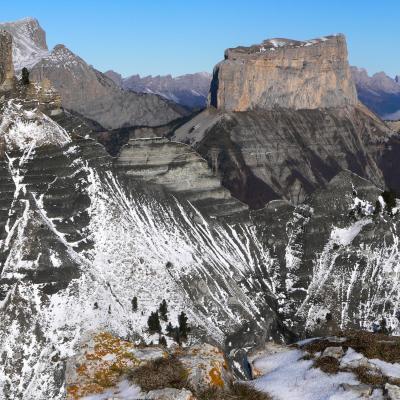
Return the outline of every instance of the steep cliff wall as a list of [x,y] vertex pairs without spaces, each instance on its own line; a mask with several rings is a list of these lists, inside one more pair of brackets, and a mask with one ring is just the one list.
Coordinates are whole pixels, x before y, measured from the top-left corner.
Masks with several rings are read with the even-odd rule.
[[215,66],[209,99],[209,104],[217,108],[228,111],[244,111],[257,108],[270,109],[277,106],[285,108],[300,109],[308,109],[338,107],[357,104],[357,96],[347,59],[347,50],[345,37],[341,34],[303,42],[285,39],[276,39],[266,40],[262,44],[249,47],[239,47],[226,50],[225,59]]
[[7,91],[11,90],[14,86],[14,71],[12,59],[12,38],[10,34],[5,31],[0,29],[0,91]]

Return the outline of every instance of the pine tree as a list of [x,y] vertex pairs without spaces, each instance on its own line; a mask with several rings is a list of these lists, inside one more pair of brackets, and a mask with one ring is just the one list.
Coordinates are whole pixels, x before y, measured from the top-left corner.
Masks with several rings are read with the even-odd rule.
[[167,342],[165,337],[161,335],[159,339],[159,344],[165,347],[167,347]]
[[29,73],[28,69],[24,67],[22,70],[22,78],[21,80],[23,85],[28,85],[30,84]]
[[180,346],[181,346],[181,339],[182,335],[181,335],[179,327],[177,327],[173,329],[173,331],[172,336],[176,343]]
[[172,334],[174,331],[174,327],[173,327],[171,322],[169,322],[166,328],[166,331],[168,335],[172,335]]
[[148,319],[148,325],[149,331],[154,333],[155,332],[161,333],[161,326],[160,324],[158,312],[156,311],[157,312],[152,312]]
[[159,307],[160,317],[163,321],[168,321],[168,312],[167,303],[165,299],[163,299],[163,300]]
[[180,315],[178,316],[179,330],[180,336],[185,339],[187,338],[187,336],[189,329],[187,322],[188,319],[185,313],[182,311]]
[[375,206],[374,213],[375,215],[379,215],[381,213],[382,209],[381,202],[378,200],[377,199]]
[[131,301],[132,305],[132,311],[135,312],[136,312],[138,308],[138,303],[136,295],[135,297],[133,297]]
[[390,214],[392,213],[392,209],[397,206],[396,197],[396,193],[392,190],[388,190],[390,191],[385,191],[382,193],[382,197],[385,202],[386,206],[386,211]]

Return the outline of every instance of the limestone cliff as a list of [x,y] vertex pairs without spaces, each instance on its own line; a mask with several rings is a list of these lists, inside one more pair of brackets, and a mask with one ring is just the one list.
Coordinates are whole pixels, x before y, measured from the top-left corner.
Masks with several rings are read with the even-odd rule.
[[270,109],[277,106],[285,108],[300,109],[308,109],[338,107],[357,104],[357,96],[347,59],[347,50],[345,37],[341,35],[334,35],[304,42],[285,39],[276,39],[266,40],[262,44],[249,47],[239,47],[225,50],[225,59],[215,67],[209,99],[209,103],[216,108],[231,111],[244,111],[257,108]]
[[304,42],[281,39],[266,40],[260,45],[230,49],[225,52],[225,59],[215,67],[209,98],[210,107],[176,130],[172,139],[190,144],[202,155],[234,196],[254,208],[261,208],[270,200],[285,199],[295,204],[303,202],[307,196],[318,188],[323,187],[341,170],[350,170],[383,188],[391,175],[389,163],[382,163],[391,131],[379,118],[358,102],[347,59],[345,36],[337,35]]

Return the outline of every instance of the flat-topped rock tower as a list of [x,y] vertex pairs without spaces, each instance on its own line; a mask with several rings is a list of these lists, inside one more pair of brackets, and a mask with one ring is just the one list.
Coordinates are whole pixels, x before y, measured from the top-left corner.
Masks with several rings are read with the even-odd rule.
[[245,111],[253,109],[271,109],[278,107],[296,109],[310,109],[340,107],[357,104],[357,93],[351,77],[345,36],[340,34],[307,41],[300,41],[285,39],[275,39],[265,40],[261,44],[248,47],[239,47],[227,49],[225,53],[225,59],[215,66],[209,99],[209,105],[227,111]]

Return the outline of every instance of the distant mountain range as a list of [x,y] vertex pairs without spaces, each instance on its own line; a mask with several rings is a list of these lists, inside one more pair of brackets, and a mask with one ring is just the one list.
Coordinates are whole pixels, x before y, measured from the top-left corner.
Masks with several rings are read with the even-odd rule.
[[[124,78],[117,72],[111,70],[104,73],[110,78],[119,86],[124,89],[140,93],[149,93],[156,94],[190,109],[200,109],[206,107],[207,99],[212,76],[210,73],[204,72],[190,74],[174,77],[170,75],[160,76],[146,76],[134,75]],[[365,69],[356,67],[351,67],[352,76],[355,83],[359,100],[383,119],[388,120],[400,120],[400,75],[393,78],[389,77],[386,73],[380,72],[370,76]]]
[[352,75],[357,89],[359,100],[382,118],[388,120],[400,120],[400,75],[393,78],[382,72],[369,76],[366,70],[361,68],[352,67]]
[[211,74],[207,72],[202,72],[174,77],[170,75],[160,76],[150,76],[140,77],[140,75],[134,75],[124,78],[115,71],[110,70],[104,73],[115,82],[115,83],[124,89],[142,93],[157,94],[167,99],[191,109],[201,109],[206,107],[207,97],[209,91],[211,79]]

